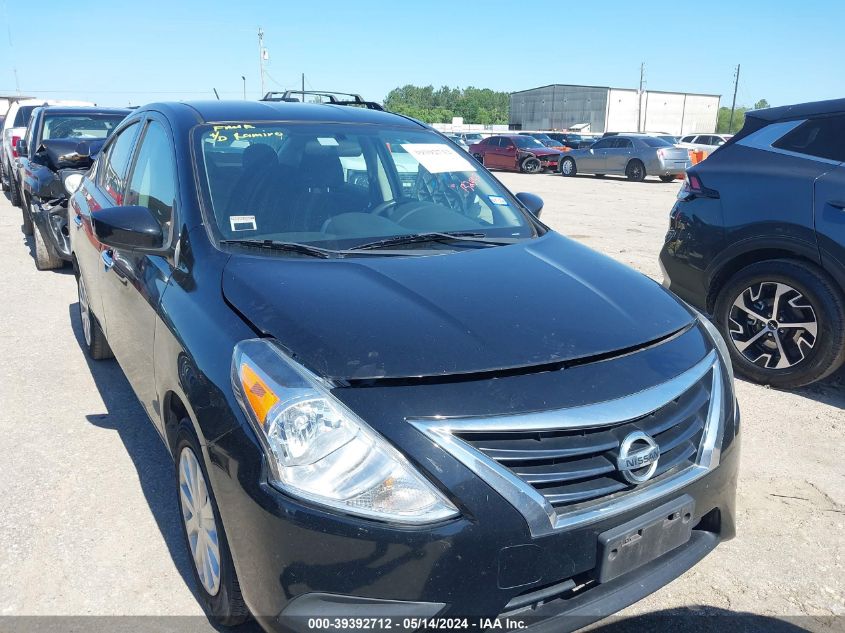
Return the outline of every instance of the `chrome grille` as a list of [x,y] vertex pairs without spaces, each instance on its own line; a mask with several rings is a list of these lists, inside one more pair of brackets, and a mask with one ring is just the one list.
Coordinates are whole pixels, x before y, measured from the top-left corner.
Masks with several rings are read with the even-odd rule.
[[[702,476],[719,464],[724,402],[724,390],[721,367],[715,349],[692,368],[663,384],[614,400],[559,410],[481,418],[452,418],[414,419],[409,422],[485,480],[524,515],[534,536],[607,518],[672,493]],[[657,442],[660,452],[657,469],[649,481],[634,486],[621,478],[615,464],[621,441],[636,429],[645,432]]]
[[[628,490],[654,484],[663,477],[695,465],[704,431],[710,399],[711,370],[685,393],[656,411],[636,420],[609,427],[548,431],[484,433],[480,432],[456,432],[455,435],[485,455],[511,470],[516,476],[536,489],[557,510]],[[660,452],[657,470],[648,482],[635,486],[625,481],[615,466],[621,441],[636,429],[645,432],[657,442]]]

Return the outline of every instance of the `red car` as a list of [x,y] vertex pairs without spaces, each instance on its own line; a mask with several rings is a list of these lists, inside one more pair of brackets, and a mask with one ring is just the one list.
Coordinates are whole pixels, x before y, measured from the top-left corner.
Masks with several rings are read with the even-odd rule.
[[489,137],[476,144],[470,146],[469,151],[475,158],[485,166],[489,168],[530,173],[538,173],[545,170],[557,170],[558,163],[562,155],[560,151],[548,148],[532,137],[523,135],[499,135]]

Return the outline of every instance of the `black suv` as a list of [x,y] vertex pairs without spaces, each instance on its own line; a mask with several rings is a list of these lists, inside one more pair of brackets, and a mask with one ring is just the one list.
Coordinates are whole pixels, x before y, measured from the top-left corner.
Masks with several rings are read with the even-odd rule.
[[845,99],[758,110],[748,113],[742,130],[703,162],[690,169],[670,216],[670,226],[660,256],[667,286],[684,299],[712,314],[729,346],[736,369],[754,381],[785,388],[808,384],[834,372],[845,360],[845,114]]
[[[711,323],[645,276],[552,231],[537,219],[543,204],[535,195],[513,194],[445,137],[415,120],[365,107],[277,102],[156,103],[133,112],[115,131],[70,202],[72,254],[79,290],[80,339],[93,359],[115,356],[175,461],[180,517],[196,578],[197,595],[217,622],[236,625],[252,613],[266,629],[333,630],[371,628],[474,628],[463,617],[504,615],[560,631],[604,616],[658,589],[733,535],[739,424],[727,348]],[[396,625],[346,619],[352,616],[393,617]]]

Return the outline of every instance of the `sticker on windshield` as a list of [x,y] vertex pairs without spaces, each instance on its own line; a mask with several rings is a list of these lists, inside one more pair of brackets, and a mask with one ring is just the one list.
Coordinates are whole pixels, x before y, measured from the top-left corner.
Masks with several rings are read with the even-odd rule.
[[257,228],[255,216],[250,216],[244,215],[242,216],[230,216],[230,225],[232,231],[239,231],[256,230]]
[[488,198],[491,203],[495,205],[502,206],[508,206],[508,203],[504,197],[493,195],[488,196]]
[[467,160],[446,144],[438,143],[407,143],[400,146],[417,160],[429,173],[462,172],[475,172],[476,168]]
[[325,146],[338,146],[339,142],[333,137],[318,137],[317,139],[319,144]]

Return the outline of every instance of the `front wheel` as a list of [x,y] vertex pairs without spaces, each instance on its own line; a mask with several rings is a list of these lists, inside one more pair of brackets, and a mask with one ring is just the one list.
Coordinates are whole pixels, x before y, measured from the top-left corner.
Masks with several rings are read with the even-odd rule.
[[112,359],[113,355],[104,333],[90,307],[89,296],[83,277],[80,272],[77,277],[79,313],[86,350],[90,358],[94,360]]
[[22,217],[22,221],[21,230],[24,235],[27,236],[33,235],[34,225],[30,213],[31,212],[25,207],[21,209]]
[[537,157],[530,156],[522,160],[520,164],[520,169],[523,173],[532,174],[540,173],[542,170],[542,166],[540,161]]
[[50,245],[46,241],[40,228],[35,226],[33,230],[34,240],[34,253],[35,265],[37,270],[48,270],[61,268],[64,262],[54,251]]
[[630,181],[639,182],[643,181],[645,179],[646,173],[644,165],[640,160],[634,159],[627,164],[626,171],[626,176]]
[[193,562],[193,569],[201,603],[210,619],[223,626],[236,626],[247,620],[250,615],[242,596],[226,538],[220,519],[220,515],[202,458],[202,452],[188,419],[183,419],[180,423],[178,439],[175,453],[177,457],[176,465],[177,495],[185,540]]
[[561,164],[560,171],[563,176],[571,177],[576,175],[577,171],[576,165],[574,159],[568,157],[563,160]]
[[750,265],[732,277],[718,295],[715,308],[716,321],[729,347],[735,369],[753,381],[782,388],[800,387],[826,377],[841,366],[845,357],[845,297],[824,272],[808,264],[789,260],[770,260]]
[[22,206],[21,196],[19,188],[12,174],[9,175],[10,200],[13,205],[18,207]]

